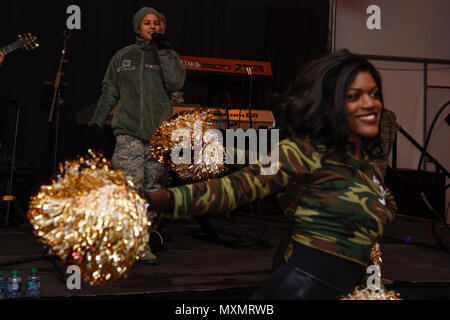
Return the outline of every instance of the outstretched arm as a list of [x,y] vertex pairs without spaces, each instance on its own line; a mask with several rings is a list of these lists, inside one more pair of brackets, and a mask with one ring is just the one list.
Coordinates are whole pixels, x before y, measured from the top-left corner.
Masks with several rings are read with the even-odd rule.
[[294,142],[285,140],[280,143],[279,152],[279,160],[274,164],[279,169],[271,174],[261,174],[263,169],[262,164],[250,165],[242,169],[223,177],[177,187],[159,190],[145,195],[152,208],[166,212],[166,216],[173,219],[184,218],[189,218],[195,215],[202,215],[211,212],[218,212],[235,209],[240,206],[251,202],[258,198],[262,198],[282,191],[290,182],[293,175],[310,173],[320,160],[317,156],[312,159],[307,158]]

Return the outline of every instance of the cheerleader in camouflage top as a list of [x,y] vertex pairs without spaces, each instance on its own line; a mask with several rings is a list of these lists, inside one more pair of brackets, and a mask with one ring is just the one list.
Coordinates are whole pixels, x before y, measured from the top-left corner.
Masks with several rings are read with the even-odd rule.
[[381,150],[381,142],[379,136],[379,125],[383,110],[383,101],[380,75],[367,60],[346,51],[341,51],[312,62],[302,70],[285,95],[279,96],[274,110],[284,138],[279,144],[279,156],[278,170],[272,175],[261,175],[262,164],[252,165],[221,178],[162,190],[146,195],[151,205],[165,209],[168,218],[176,219],[234,209],[256,199],[276,194],[281,208],[292,222],[292,229],[281,242],[275,255],[273,274],[254,292],[253,299],[334,299],[353,290],[364,278],[366,268],[370,263],[370,250],[383,234],[384,225],[395,217],[396,206],[392,196],[384,184],[383,175],[373,160]]

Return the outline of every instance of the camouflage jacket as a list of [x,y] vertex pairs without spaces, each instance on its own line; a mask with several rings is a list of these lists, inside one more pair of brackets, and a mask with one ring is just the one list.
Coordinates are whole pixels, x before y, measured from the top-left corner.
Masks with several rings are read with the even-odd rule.
[[128,135],[144,140],[149,140],[158,126],[171,115],[171,108],[167,94],[179,90],[183,87],[186,75],[184,67],[177,53],[170,49],[157,50],[156,45],[151,41],[136,37],[136,44],[120,49],[113,57],[110,62],[103,81],[102,94],[98,102],[97,108],[87,126],[96,125],[101,128],[113,107],[117,106],[111,124],[115,136]]
[[[382,236],[385,224],[394,218],[396,206],[390,193],[384,185],[382,175],[377,166],[365,156],[362,161],[349,156],[344,160],[336,155],[324,159],[324,152],[314,148],[307,140],[297,139],[285,139],[279,143],[279,171],[273,175],[260,175],[261,164],[248,166],[224,177],[168,189],[173,193],[174,211],[168,215],[174,219],[233,209],[257,199],[273,194],[277,194],[278,201],[283,211],[292,221],[294,229],[292,240],[302,244],[367,266],[370,262],[370,251],[376,241]],[[284,256],[288,258],[289,252]]]

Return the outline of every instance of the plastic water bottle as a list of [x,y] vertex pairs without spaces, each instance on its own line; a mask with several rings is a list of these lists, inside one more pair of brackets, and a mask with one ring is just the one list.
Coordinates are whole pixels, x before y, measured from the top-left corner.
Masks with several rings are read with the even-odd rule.
[[5,281],[2,275],[1,270],[0,272],[0,300],[3,299],[4,299],[5,285]]
[[40,292],[40,277],[37,272],[37,268],[32,268],[31,270],[31,274],[27,277],[26,282],[26,290],[27,296],[39,296]]
[[18,270],[12,270],[11,275],[8,279],[7,286],[7,294],[9,298],[19,298],[21,295],[22,284],[22,280],[19,274]]

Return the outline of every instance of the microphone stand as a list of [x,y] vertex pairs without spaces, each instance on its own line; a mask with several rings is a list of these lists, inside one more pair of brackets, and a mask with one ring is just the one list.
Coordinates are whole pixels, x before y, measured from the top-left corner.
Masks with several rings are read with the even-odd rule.
[[243,74],[241,77],[241,92],[240,99],[239,110],[239,114],[237,128],[240,128],[241,124],[241,120],[242,110],[243,103],[244,87],[244,81],[245,79]]
[[54,113],[56,108],[56,118],[53,147],[53,170],[55,170],[57,166],[58,142],[59,127],[60,115],[60,106],[62,105],[62,101],[60,97],[60,88],[61,78],[63,74],[62,71],[63,63],[68,61],[65,60],[65,56],[67,52],[67,45],[68,41],[71,37],[71,33],[67,30],[63,32],[64,39],[62,51],[58,69],[54,83],[54,90],[51,109],[50,110],[48,122],[53,124]]
[[12,194],[12,189],[14,179],[16,155],[19,121],[20,117],[21,105],[20,101],[15,97],[10,97],[6,100],[14,104],[17,108],[16,118],[14,139],[13,146],[13,150],[11,160],[10,173],[9,182],[7,185],[7,194],[2,196],[1,202],[6,202],[6,217],[4,222],[4,226],[10,226],[9,218],[11,203],[13,203],[17,212],[18,212],[19,216],[22,221],[26,221],[26,217],[23,211],[17,202],[16,197]]
[[230,127],[229,111],[229,105],[227,104],[225,105],[226,117],[226,129],[229,129]]
[[248,107],[249,115],[249,128],[253,128],[252,109],[252,105],[251,107],[252,101],[252,91],[253,83],[252,70],[250,67],[246,67],[249,78],[249,103]]

